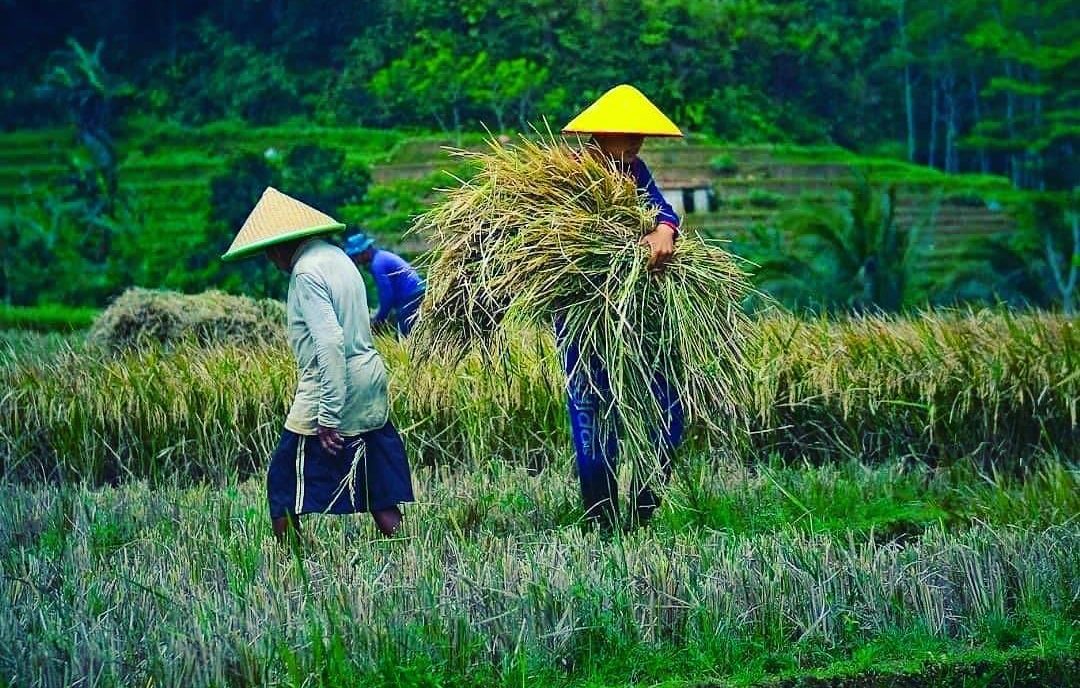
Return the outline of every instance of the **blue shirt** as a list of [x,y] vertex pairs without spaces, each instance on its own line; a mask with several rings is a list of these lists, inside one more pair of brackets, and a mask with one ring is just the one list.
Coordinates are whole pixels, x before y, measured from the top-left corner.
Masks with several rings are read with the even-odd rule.
[[664,197],[656,184],[651,172],[645,163],[639,158],[635,158],[630,164],[630,172],[639,190],[645,193],[651,205],[658,209],[657,223],[667,223],[672,225],[677,231],[680,225],[680,218]]
[[423,280],[410,264],[395,254],[385,250],[377,250],[372,259],[370,266],[377,290],[379,302],[379,308],[374,318],[376,322],[386,320],[392,310],[404,307],[424,293],[425,287]]

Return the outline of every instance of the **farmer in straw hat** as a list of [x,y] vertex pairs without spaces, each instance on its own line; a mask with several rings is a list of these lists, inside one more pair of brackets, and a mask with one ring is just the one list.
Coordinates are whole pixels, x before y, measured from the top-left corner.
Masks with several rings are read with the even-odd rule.
[[[589,135],[587,146],[588,153],[601,157],[634,179],[640,192],[657,211],[656,227],[641,240],[649,249],[649,266],[660,271],[673,254],[681,220],[658,188],[648,168],[638,155],[646,136],[682,137],[682,132],[652,103],[633,86],[620,85],[607,92],[564,127],[563,134]],[[562,324],[557,322],[556,331],[565,354],[564,364],[568,380],[568,404],[579,478],[587,517],[603,530],[610,530],[618,520],[616,469],[617,441],[615,430],[618,421],[607,416],[613,407],[607,375],[599,360],[581,360],[579,343],[563,341]],[[665,427],[654,429],[663,481],[670,477],[671,458],[683,435],[683,408],[668,382],[658,376],[653,385],[653,392],[667,419]],[[637,524],[647,523],[659,505],[659,497],[647,484],[631,485],[632,516]]]
[[328,216],[272,188],[268,187],[222,259],[234,260],[262,253],[277,267],[290,275],[287,306],[287,336],[300,370],[298,384],[281,439],[272,456],[267,479],[269,509],[275,537],[280,541],[299,529],[300,514],[371,512],[379,530],[386,535],[394,534],[401,522],[400,503],[413,501],[411,478],[402,440],[388,417],[387,375],[382,359],[373,346],[365,288],[355,266],[342,250],[323,238],[345,228]]
[[372,320],[372,325],[376,330],[385,325],[392,313],[396,315],[396,326],[401,337],[408,337],[425,292],[425,284],[415,268],[399,256],[389,251],[378,248],[372,238],[363,233],[358,233],[346,238],[343,248],[346,254],[360,267],[365,267],[370,271],[375,282],[379,300],[379,308]]

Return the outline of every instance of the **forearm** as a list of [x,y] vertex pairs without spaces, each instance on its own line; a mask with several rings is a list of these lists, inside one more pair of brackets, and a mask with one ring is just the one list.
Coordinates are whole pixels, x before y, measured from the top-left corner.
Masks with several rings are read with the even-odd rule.
[[677,236],[682,220],[660,190],[647,166],[639,160],[639,167],[637,171],[637,182],[647,198],[650,205],[657,209],[656,227],[667,224]]
[[346,363],[344,352],[343,338],[339,326],[336,333],[324,331],[316,343],[316,353],[320,379],[320,399],[318,417],[318,425],[329,428],[337,428],[340,424],[340,417],[344,404],[346,388]]
[[379,305],[375,315],[373,321],[377,323],[387,320],[393,308],[393,289],[388,277],[382,274],[376,274],[375,279],[377,296],[379,301]]
[[334,428],[338,427],[346,393],[346,364],[344,352],[344,334],[325,287],[317,280],[304,275],[297,280],[297,287],[300,291],[300,307],[314,344],[319,375],[319,400],[318,422],[322,427]]

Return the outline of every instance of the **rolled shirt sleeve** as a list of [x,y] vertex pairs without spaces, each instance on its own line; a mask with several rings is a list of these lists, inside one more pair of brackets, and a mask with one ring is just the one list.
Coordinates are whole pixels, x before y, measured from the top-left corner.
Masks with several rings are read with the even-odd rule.
[[637,187],[647,196],[650,204],[658,209],[657,224],[669,224],[677,233],[680,226],[681,219],[659,189],[647,165],[639,158],[634,161],[632,168]]
[[346,396],[346,363],[344,349],[344,334],[333,306],[327,285],[315,276],[307,274],[297,274],[295,278],[299,307],[314,344],[319,374],[319,396],[318,425],[330,428],[339,427]]

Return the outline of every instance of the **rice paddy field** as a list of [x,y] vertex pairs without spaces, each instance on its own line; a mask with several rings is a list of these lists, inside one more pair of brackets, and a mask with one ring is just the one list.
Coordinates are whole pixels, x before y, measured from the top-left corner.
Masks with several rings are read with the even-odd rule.
[[391,370],[393,416],[410,450],[417,496],[397,537],[385,540],[365,517],[312,517],[303,549],[278,547],[270,533],[262,478],[296,380],[285,344],[154,346],[117,354],[90,347],[79,334],[0,333],[0,684],[15,686],[368,686],[1080,686],[1080,334],[1075,320],[1047,313],[931,312],[904,318],[800,319],[784,314],[762,314],[747,350],[752,387],[745,442],[718,444],[698,432],[681,449],[668,498],[651,527],[604,537],[584,526],[569,441],[562,380],[548,333],[524,332],[500,361],[467,360],[458,370],[412,361],[394,340],[378,342]]

